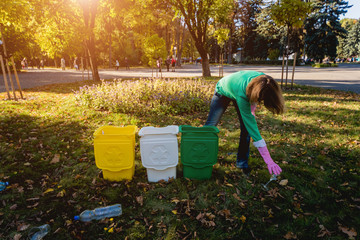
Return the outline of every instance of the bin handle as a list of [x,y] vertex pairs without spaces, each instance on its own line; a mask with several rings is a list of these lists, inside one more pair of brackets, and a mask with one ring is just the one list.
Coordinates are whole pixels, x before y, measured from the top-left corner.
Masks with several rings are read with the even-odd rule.
[[[209,126],[212,131],[211,130],[207,130],[201,127],[197,128],[199,127],[195,127],[188,125],[182,125],[179,127],[179,131],[182,133],[190,133],[188,132],[195,133],[193,132],[200,133],[219,133],[219,129],[215,126]],[[187,127],[188,127],[192,129],[192,130],[183,129]],[[198,131],[194,130],[196,129],[200,131]]]

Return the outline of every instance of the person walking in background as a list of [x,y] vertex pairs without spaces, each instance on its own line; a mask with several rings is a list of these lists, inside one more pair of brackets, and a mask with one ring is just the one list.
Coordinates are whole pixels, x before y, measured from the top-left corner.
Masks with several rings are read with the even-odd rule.
[[240,71],[227,76],[219,80],[215,88],[215,92],[211,101],[209,114],[205,125],[216,126],[219,122],[223,114],[231,101],[236,109],[240,124],[240,139],[239,143],[236,163],[236,167],[241,169],[244,174],[248,176],[251,170],[248,165],[250,137],[253,139],[253,144],[258,150],[264,161],[267,165],[270,174],[279,175],[282,171],[280,167],[272,160],[266,144],[264,140],[261,136],[256,122],[255,113],[256,106],[262,103],[271,112],[275,114],[279,114],[283,113],[285,108],[283,96],[280,88],[276,81],[271,77],[261,72],[251,71]]
[[76,71],[79,70],[78,62],[77,61],[77,57],[75,57],[74,62],[74,67]]
[[26,61],[27,63],[25,56],[21,62],[22,69],[25,69],[26,67]]
[[125,62],[126,70],[130,70],[128,59],[129,58],[125,57],[124,62]]
[[116,58],[115,69],[118,70],[120,65],[118,60]]
[[161,72],[162,59],[160,56],[157,60],[157,67],[159,72]]
[[61,58],[61,66],[62,70],[65,70],[65,66],[66,68],[65,63],[65,59],[63,58]]
[[171,60],[172,70],[172,72],[176,72],[175,71],[176,60],[174,56],[173,56]]
[[168,56],[165,62],[167,68],[167,72],[169,72],[170,64],[171,66],[171,61],[170,56]]

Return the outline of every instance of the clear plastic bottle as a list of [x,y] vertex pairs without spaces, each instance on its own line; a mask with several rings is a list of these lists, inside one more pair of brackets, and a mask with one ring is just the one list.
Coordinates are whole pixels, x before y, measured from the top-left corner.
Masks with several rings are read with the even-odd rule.
[[7,182],[1,182],[0,180],[0,191],[2,191],[6,189],[6,187],[10,184]]
[[49,224],[44,224],[44,225],[37,227],[32,228],[29,233],[29,235],[28,235],[30,240],[41,240],[46,235],[50,232],[50,228]]
[[97,208],[93,210],[87,210],[83,211],[80,215],[74,217],[74,220],[79,220],[83,222],[89,222],[92,220],[96,220],[105,219],[103,218],[118,216],[122,214],[122,209],[121,204],[116,204],[110,206]]

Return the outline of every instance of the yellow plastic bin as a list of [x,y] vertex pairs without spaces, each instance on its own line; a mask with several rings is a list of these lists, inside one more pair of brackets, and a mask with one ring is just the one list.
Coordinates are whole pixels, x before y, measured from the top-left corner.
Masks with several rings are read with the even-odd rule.
[[94,145],[95,161],[98,168],[103,170],[103,178],[112,181],[131,180],[134,174],[135,168],[135,134],[137,130],[137,127],[133,125],[130,125],[125,127],[107,126],[103,126],[96,130],[94,134]]

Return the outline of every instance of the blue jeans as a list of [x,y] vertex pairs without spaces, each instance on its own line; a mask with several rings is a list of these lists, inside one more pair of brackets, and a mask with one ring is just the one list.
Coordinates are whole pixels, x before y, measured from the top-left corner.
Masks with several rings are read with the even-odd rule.
[[240,130],[241,130],[238,150],[237,157],[236,166],[240,168],[248,168],[249,151],[250,151],[249,147],[250,143],[250,136],[245,126],[241,116],[239,108],[235,100],[233,100],[216,92],[215,92],[210,105],[210,110],[207,121],[206,121],[205,125],[216,126],[219,122],[223,114],[231,102],[233,102],[237,112],[240,124]]

